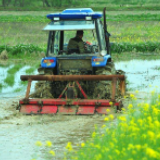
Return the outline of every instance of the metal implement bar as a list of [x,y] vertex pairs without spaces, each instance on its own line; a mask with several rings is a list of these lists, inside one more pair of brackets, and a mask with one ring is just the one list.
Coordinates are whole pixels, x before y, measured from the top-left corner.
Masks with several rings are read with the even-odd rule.
[[112,80],[113,78],[121,80],[125,80],[125,76],[123,75],[21,75],[21,80],[24,81],[28,81],[30,79],[33,81],[39,81],[37,80],[48,81],[92,81],[107,80]]
[[93,99],[78,99],[74,100],[70,101],[72,100],[61,99],[57,98],[59,99],[38,99],[34,98],[36,99],[29,99],[26,104],[26,102],[23,99],[18,102],[22,105],[25,104],[35,105],[44,104],[42,105],[58,106],[63,106],[67,105],[74,106],[109,106],[116,105],[115,106],[119,105],[119,102],[113,102],[113,104],[112,105],[110,104],[110,100],[100,99],[99,100]]
[[26,94],[25,98],[28,99],[29,97],[29,96],[31,85],[32,80],[30,79],[28,79],[28,84]]

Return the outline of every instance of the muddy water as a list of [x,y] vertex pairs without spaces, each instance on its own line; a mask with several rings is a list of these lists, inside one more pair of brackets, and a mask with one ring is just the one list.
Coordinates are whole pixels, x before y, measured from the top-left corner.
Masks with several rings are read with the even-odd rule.
[[[53,159],[62,159],[65,148],[68,141],[72,142],[75,149],[79,149],[76,144],[80,143],[89,138],[91,134],[94,129],[94,124],[100,126],[104,123],[103,120],[105,118],[99,115],[87,116],[62,116],[58,115],[54,116],[48,115],[40,115],[28,116],[20,114],[16,109],[16,104],[18,100],[22,97],[24,97],[26,88],[23,86],[21,86],[25,88],[21,91],[16,93],[13,92],[13,88],[15,89],[20,86],[20,81],[19,80],[15,86],[2,89],[0,96],[0,146],[0,160],[29,160],[33,158],[40,159],[44,159],[44,155],[47,151],[45,146],[38,150],[34,143],[37,141],[42,141],[43,143],[49,139],[53,144],[52,148],[56,153],[56,157]],[[129,88],[133,90],[137,89],[141,91],[147,92],[154,88],[154,87],[158,85],[159,76],[160,60],[148,61],[131,60],[133,61],[122,62],[116,63],[116,69],[120,69],[125,71],[126,73]],[[4,80],[5,74],[8,68],[3,72],[3,76],[0,76],[1,83]],[[17,77],[24,72],[25,68],[18,72],[16,76]],[[148,86],[152,83],[152,87]],[[112,122],[112,123],[116,123],[116,120]],[[38,157],[35,156],[38,155]]]
[[152,91],[159,86],[160,76],[160,60],[132,60],[130,61],[118,62],[115,64],[116,68],[116,69],[120,69],[124,71],[126,71],[125,72],[127,79],[128,86],[129,90],[136,90],[148,92]]

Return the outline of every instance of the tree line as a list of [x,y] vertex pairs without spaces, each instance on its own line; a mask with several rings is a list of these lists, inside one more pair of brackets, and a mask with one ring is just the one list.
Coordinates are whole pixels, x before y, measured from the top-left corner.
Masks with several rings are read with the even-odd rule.
[[83,0],[31,0],[33,1],[29,0],[0,0],[1,2],[1,6],[4,7],[61,7],[74,6],[81,5]]

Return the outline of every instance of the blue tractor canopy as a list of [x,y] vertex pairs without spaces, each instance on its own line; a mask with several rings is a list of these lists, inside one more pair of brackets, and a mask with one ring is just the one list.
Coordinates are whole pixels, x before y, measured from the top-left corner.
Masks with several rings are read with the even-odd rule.
[[[107,47],[106,38],[105,28],[101,20],[101,18],[105,15],[99,12],[95,12],[90,8],[80,8],[76,9],[67,9],[63,11],[60,13],[51,13],[46,16],[52,21],[42,30],[49,31],[48,46],[47,52],[47,56],[50,56],[62,54],[66,54],[67,50],[67,46],[70,39],[74,37],[75,37],[77,31],[79,30],[83,30],[84,32],[83,36],[83,40],[86,44],[87,47],[91,54],[95,54],[99,55],[104,56],[107,54],[111,54],[109,52],[109,44]],[[89,51],[86,52],[89,53]]]

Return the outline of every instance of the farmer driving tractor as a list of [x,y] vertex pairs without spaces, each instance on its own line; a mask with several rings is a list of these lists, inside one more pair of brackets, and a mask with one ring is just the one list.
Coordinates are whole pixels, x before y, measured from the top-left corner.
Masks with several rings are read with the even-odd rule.
[[85,52],[85,48],[84,43],[82,39],[83,35],[83,30],[78,30],[75,37],[70,39],[68,45],[67,50],[68,48],[68,53],[72,53],[75,52],[80,53],[84,53]]

